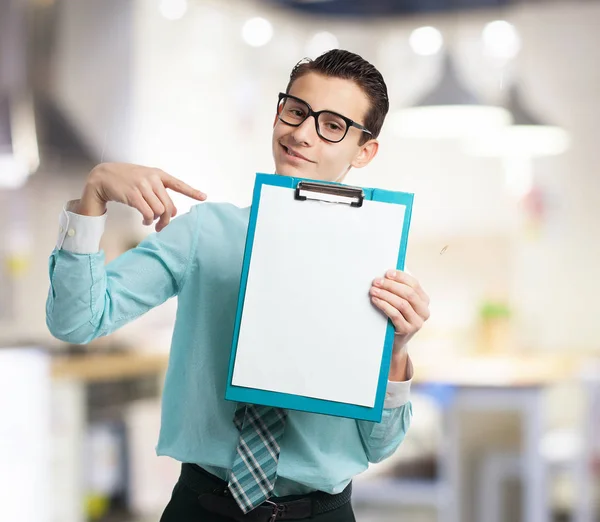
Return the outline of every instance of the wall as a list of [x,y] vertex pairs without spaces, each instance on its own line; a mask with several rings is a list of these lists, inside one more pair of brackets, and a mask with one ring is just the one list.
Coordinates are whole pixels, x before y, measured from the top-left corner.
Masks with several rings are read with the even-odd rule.
[[110,159],[127,157],[132,143],[132,101],[135,95],[133,88],[133,0],[89,0],[82,2],[75,0],[61,0],[56,3],[56,37],[52,70],[52,93],[58,106],[79,132],[84,142],[98,158]]
[[[517,342],[525,349],[598,349],[600,322],[595,320],[595,303],[600,287],[595,268],[600,250],[595,224],[600,220],[599,161],[595,148],[598,135],[600,78],[596,72],[600,51],[600,36],[594,29],[600,20],[600,4],[587,2],[564,2],[543,6],[524,6],[499,13],[517,25],[524,43],[516,67],[527,102],[544,117],[569,129],[573,146],[564,156],[535,161],[536,180],[548,196],[547,214],[532,236],[523,225],[526,216],[504,190],[502,164],[497,160],[467,158],[455,143],[406,143],[384,132],[380,156],[363,172],[352,173],[347,182],[416,192],[408,265],[432,296],[432,319],[414,344],[425,354],[472,347],[478,300],[487,294],[508,293],[517,313]],[[62,41],[56,55],[56,94],[93,147],[107,157],[159,166],[208,192],[211,199],[248,205],[254,171],[271,171],[270,137],[276,93],[284,88],[291,63],[304,54],[304,41],[312,32],[325,28],[336,30],[341,44],[380,62],[396,107],[406,102],[435,77],[436,62],[411,56],[404,42],[411,29],[422,22],[435,23],[458,36],[476,34],[494,13],[480,13],[449,19],[442,17],[382,23],[360,28],[287,17],[280,11],[258,11],[256,4],[195,3],[185,18],[174,22],[163,20],[152,2],[111,3],[101,16],[98,2],[82,3],[65,0]],[[45,337],[42,302],[47,288],[47,258],[55,238],[55,221],[65,198],[78,196],[81,184],[54,171],[36,174],[26,191],[32,213],[30,223],[34,239],[33,264],[27,276],[18,283],[18,314],[8,329],[0,330],[1,337]],[[275,23],[275,38],[265,49],[251,49],[240,42],[239,27],[249,15],[266,13]],[[471,38],[460,46],[459,63],[475,87],[488,95],[497,93],[483,68],[478,77],[467,58],[477,56],[479,43]],[[124,210],[123,218],[135,234],[144,234],[136,217]],[[103,29],[115,22],[120,30],[103,37]],[[396,47],[379,48],[375,42],[395,43]],[[5,208],[3,222],[5,231],[11,215]],[[177,198],[181,212],[191,203]],[[80,23],[94,19],[97,25]]]

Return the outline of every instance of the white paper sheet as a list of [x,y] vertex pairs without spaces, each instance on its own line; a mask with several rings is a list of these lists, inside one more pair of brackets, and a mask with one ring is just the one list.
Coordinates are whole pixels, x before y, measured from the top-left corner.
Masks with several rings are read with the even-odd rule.
[[232,381],[233,385],[292,394],[370,407],[374,406],[388,318],[372,305],[369,292],[373,279],[396,267],[406,206],[365,200],[362,207],[316,201],[295,201],[292,189],[265,185],[262,190]]

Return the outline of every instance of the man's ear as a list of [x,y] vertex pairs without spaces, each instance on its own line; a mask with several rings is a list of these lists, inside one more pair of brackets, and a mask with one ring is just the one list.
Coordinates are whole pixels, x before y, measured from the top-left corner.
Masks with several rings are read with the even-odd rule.
[[379,147],[379,143],[376,139],[372,139],[360,147],[359,151],[352,162],[351,161],[351,166],[357,168],[361,168],[369,164],[376,155]]

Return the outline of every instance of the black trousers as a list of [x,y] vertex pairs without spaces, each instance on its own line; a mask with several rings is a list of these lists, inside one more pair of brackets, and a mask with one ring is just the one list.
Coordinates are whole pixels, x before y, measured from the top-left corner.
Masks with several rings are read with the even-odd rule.
[[[235,519],[212,513],[201,506],[198,500],[198,493],[194,491],[183,482],[181,477],[174,488],[171,499],[166,508],[159,522],[231,522]],[[304,519],[316,522],[356,522],[350,501],[342,506],[333,510]],[[213,479],[215,485],[221,486],[226,484],[217,477],[209,475]],[[270,499],[276,502],[276,498]],[[292,497],[286,497],[287,500]],[[204,470],[204,474],[208,475]]]

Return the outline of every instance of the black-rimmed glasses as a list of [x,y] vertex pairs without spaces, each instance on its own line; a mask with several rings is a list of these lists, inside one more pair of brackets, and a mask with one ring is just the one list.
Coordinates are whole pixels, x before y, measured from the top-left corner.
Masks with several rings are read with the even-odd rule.
[[313,111],[309,104],[303,100],[294,96],[283,93],[279,93],[279,97],[277,110],[278,118],[284,123],[296,127],[300,126],[308,117],[314,117],[315,125],[317,134],[323,139],[332,143],[337,143],[343,140],[347,133],[350,127],[354,127],[365,133],[373,134],[363,126],[344,116],[334,112],[326,110],[320,111]]

